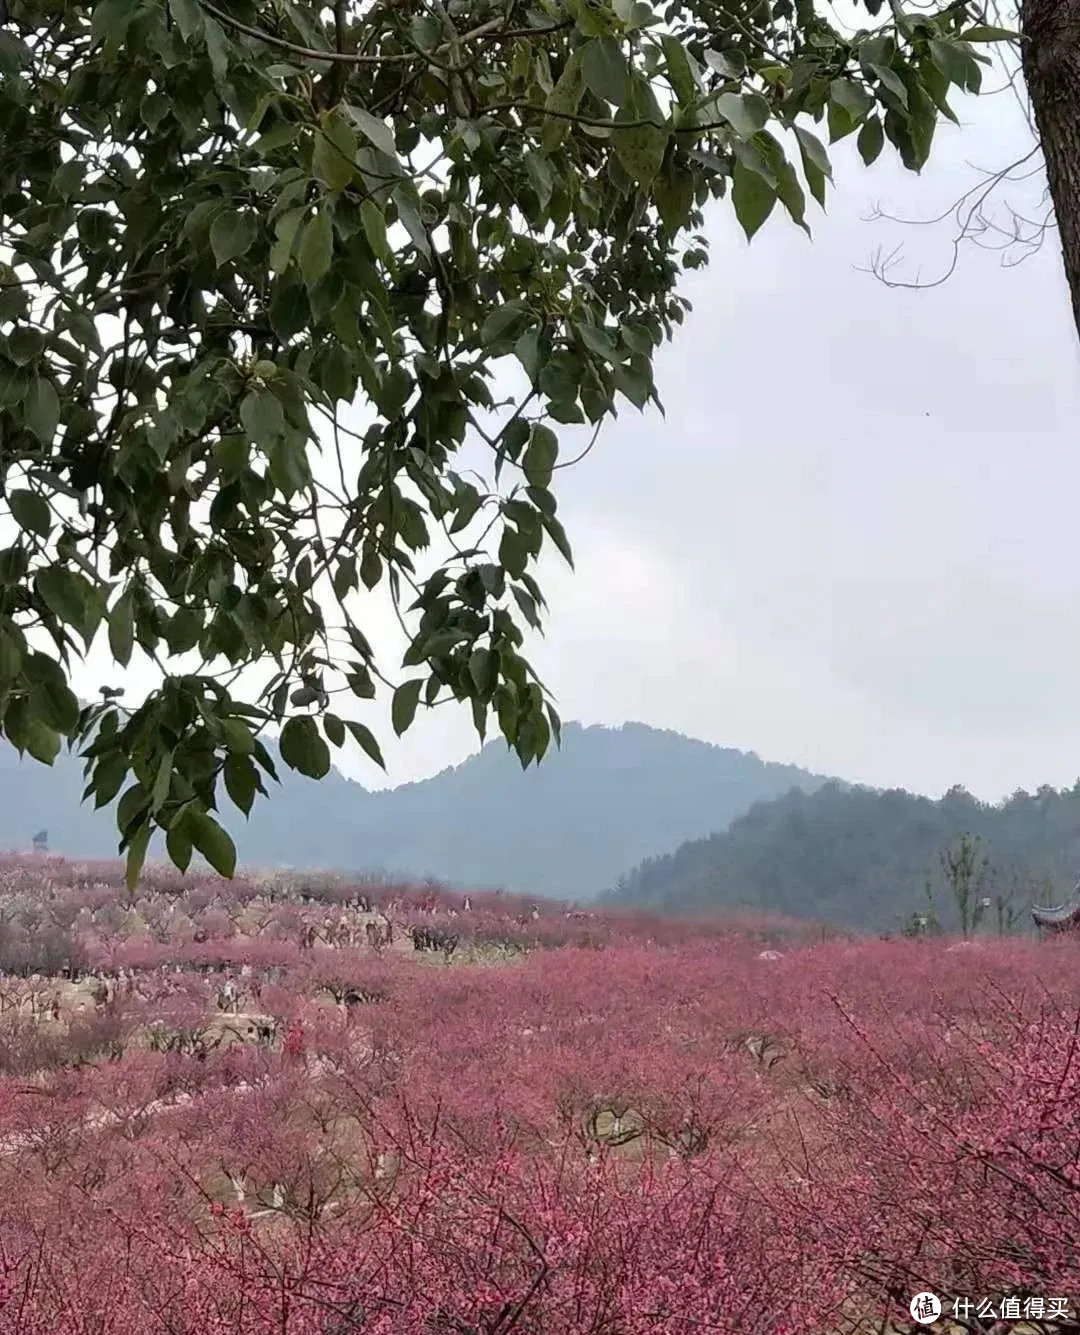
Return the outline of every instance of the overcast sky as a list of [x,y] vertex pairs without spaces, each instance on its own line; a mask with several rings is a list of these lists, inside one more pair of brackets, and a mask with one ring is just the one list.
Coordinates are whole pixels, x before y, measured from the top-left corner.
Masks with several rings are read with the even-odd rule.
[[[578,558],[576,573],[551,563],[541,581],[551,604],[547,635],[531,653],[564,718],[606,724],[636,720],[852,780],[937,794],[956,782],[991,800],[1022,787],[1071,784],[1080,772],[1080,580],[1076,516],[1080,499],[1080,348],[1072,328],[1056,233],[1023,265],[1002,268],[1001,255],[966,247],[950,281],[930,291],[891,290],[865,271],[878,248],[906,247],[895,277],[936,277],[948,263],[955,224],[915,227],[867,219],[875,207],[921,219],[939,212],[981,179],[975,168],[998,169],[1030,149],[1030,134],[1014,101],[1007,95],[964,107],[964,130],[942,129],[932,166],[919,178],[895,165],[891,148],[869,172],[845,143],[834,150],[836,185],[826,215],[812,205],[813,243],[777,212],[749,246],[722,201],[708,218],[713,263],[684,283],[695,309],[658,361],[657,380],[668,416],[624,407],[582,464],[560,474],[560,509]],[[393,745],[385,712],[379,719],[393,784],[428,776],[477,749],[467,710],[422,713],[404,741]],[[1031,210],[1039,204],[1042,181],[1006,188],[993,215],[1004,222],[1007,202]],[[371,787],[388,781],[360,756],[341,767]]]

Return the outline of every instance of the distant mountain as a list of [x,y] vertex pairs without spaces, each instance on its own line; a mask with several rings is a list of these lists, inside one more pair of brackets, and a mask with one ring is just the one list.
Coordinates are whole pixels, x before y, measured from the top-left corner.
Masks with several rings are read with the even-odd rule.
[[[283,786],[271,786],[270,800],[258,799],[247,823],[221,794],[222,820],[236,840],[243,866],[388,872],[435,879],[472,888],[494,887],[571,899],[595,898],[626,867],[704,833],[722,829],[754,803],[800,786],[811,791],[826,780],[796,767],[765,762],[756,756],[633,723],[614,729],[565,724],[561,751],[551,750],[541,765],[524,772],[502,742],[491,742],[472,758],[427,780],[384,791],[370,791],[334,772],[316,783],[279,766]],[[80,762],[62,755],[52,769],[25,760],[0,741],[0,848],[26,848],[37,829],[48,829],[50,850],[80,857],[114,857],[117,847],[113,813],[79,805],[83,784]]]
[[1080,875],[1080,781],[1071,791],[1042,787],[1034,796],[1021,791],[1000,805],[984,804],[959,787],[936,801],[899,790],[886,791],[828,783],[811,792],[795,790],[755,805],[722,832],[687,842],[668,855],[647,860],[626,875],[603,898],[606,903],[696,914],[734,907],[756,908],[863,929],[894,930],[903,919],[926,908],[925,884],[929,878],[943,926],[954,927],[956,919],[940,865],[940,854],[965,832],[980,836],[989,865],[981,894],[1010,896],[1026,927],[1027,904],[1061,900]]

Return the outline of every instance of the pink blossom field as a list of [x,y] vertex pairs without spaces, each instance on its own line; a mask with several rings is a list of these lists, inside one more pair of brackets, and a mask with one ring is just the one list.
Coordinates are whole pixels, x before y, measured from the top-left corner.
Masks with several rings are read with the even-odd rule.
[[[599,914],[504,896],[285,875],[231,883],[150,869],[130,896],[118,865],[9,857],[0,861],[0,1333],[10,1335],[819,1335],[858,1330],[918,1331],[907,1304],[918,1291],[972,1302],[959,1328],[1080,1332],[1080,946],[1067,939],[857,940],[782,921],[675,922]],[[978,1317],[977,1299],[1010,1318]]]

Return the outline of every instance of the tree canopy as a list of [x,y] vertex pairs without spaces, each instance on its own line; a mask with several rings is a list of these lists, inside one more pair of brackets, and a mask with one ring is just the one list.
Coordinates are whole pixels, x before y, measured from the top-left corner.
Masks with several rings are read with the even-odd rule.
[[607,902],[693,916],[748,907],[865,930],[892,930],[919,917],[935,917],[949,932],[1031,930],[1030,904],[1054,906],[1068,899],[1080,853],[1080,783],[1060,792],[1046,785],[1033,794],[1020,790],[1006,801],[989,805],[957,786],[937,800],[899,790],[884,791],[829,782],[812,792],[795,789],[780,798],[759,802],[725,830],[704,839],[688,841],[669,854],[646,860],[627,873],[605,898]]
[[[48,764],[66,740],[87,758],[87,798],[116,805],[121,844],[134,880],[156,828],[181,868],[196,850],[228,876],[237,850],[214,816],[222,791],[246,813],[276,767],[262,737],[279,727],[279,761],[319,778],[349,735],[380,764],[378,739],[337,700],[390,694],[390,724],[400,736],[423,704],[468,702],[481,737],[492,715],[524,765],[542,757],[560,721],[522,650],[526,627],[538,627],[546,604],[534,572],[545,545],[572,559],[554,491],[563,425],[601,426],[623,404],[660,406],[651,359],[685,316],[678,275],[707,262],[702,210],[724,198],[751,238],[777,207],[807,230],[807,193],[823,205],[832,174],[826,145],[853,135],[867,164],[889,143],[909,169],[920,170],[954,91],[978,92],[986,43],[1008,37],[962,0],[930,13],[864,0],[866,28],[843,32],[813,0],[688,0],[660,6],[637,0],[337,0],[333,7],[300,0],[7,0],[0,36],[0,586],[0,720],[9,743]],[[84,708],[72,689],[72,668],[100,635],[120,666],[143,654],[161,671],[159,685],[131,710],[111,696]],[[402,665],[384,663],[364,632],[363,594],[386,584],[411,641]],[[468,443],[487,451],[487,477],[459,467]],[[520,366],[522,393],[502,393],[504,358]],[[361,433],[338,420],[356,402],[371,421]]]

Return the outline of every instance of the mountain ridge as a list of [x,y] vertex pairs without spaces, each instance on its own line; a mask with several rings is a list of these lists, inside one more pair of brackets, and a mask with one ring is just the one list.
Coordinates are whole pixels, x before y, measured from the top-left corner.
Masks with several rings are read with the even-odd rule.
[[[335,771],[316,782],[278,765],[282,786],[268,784],[270,799],[258,799],[247,822],[222,796],[221,820],[238,845],[240,870],[281,867],[424,876],[477,889],[492,887],[569,899],[594,899],[628,866],[725,826],[754,802],[800,785],[812,789],[826,780],[803,769],[640,723],[612,727],[566,723],[561,751],[553,749],[541,764],[524,772],[505,744],[493,740],[472,756],[426,779],[373,791]],[[20,762],[11,747],[0,744],[0,846],[26,846],[37,829],[48,829],[51,850],[79,857],[115,857],[117,840],[112,812],[79,805],[83,784],[80,760],[64,753],[51,770],[29,760]]]
[[1080,869],[1080,784],[1058,791],[1045,784],[1033,795],[1020,790],[1000,803],[984,803],[957,785],[937,800],[904,791],[829,782],[808,793],[797,789],[753,805],[723,831],[690,840],[658,858],[647,859],[622,875],[599,899],[604,904],[694,915],[729,909],[760,910],[828,921],[856,929],[891,930],[927,908],[926,887],[928,880],[941,924],[954,929],[958,922],[939,856],[965,832],[979,837],[989,867],[977,893],[990,899],[1007,898],[1026,928],[1032,926],[1026,912],[1031,902],[1056,903],[1068,893]]

